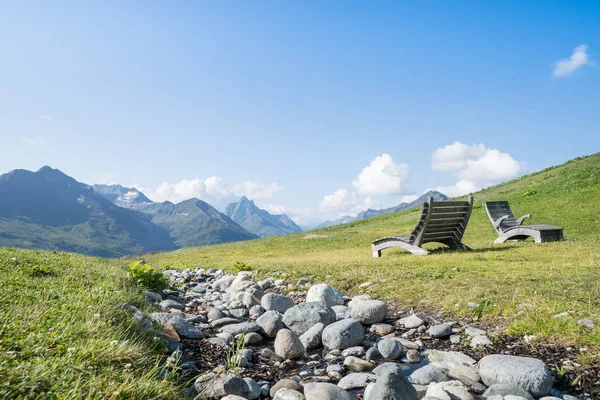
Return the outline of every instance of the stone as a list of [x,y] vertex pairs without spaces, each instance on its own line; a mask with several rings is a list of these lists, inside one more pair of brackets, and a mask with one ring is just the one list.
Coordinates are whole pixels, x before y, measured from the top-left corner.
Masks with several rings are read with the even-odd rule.
[[342,305],[338,305],[330,307],[335,311],[336,315],[336,320],[340,320],[346,318],[351,318],[351,312],[349,307]]
[[273,400],[304,400],[306,399],[304,395],[300,392],[295,390],[286,388],[281,388],[283,389],[279,389],[275,396],[274,395]]
[[428,396],[441,399],[448,398],[448,400],[475,400],[475,398],[468,390],[462,382],[458,381],[446,381],[448,382],[433,383],[429,386],[426,392],[426,396]]
[[236,324],[240,322],[239,320],[234,318],[228,317],[224,317],[212,321],[210,324],[213,328],[217,329],[222,327],[226,325]]
[[353,400],[350,394],[344,390],[335,385],[330,383],[315,382],[311,382],[306,384],[304,388],[304,394],[307,400]]
[[447,363],[452,362],[459,364],[470,366],[473,366],[477,363],[474,359],[460,352],[452,351],[426,350],[425,354],[430,362],[437,361],[442,361]]
[[245,335],[244,339],[244,343],[247,345],[256,346],[254,345],[259,345],[261,344],[263,340],[261,335],[257,333],[253,332],[250,332]]
[[361,346],[355,346],[346,349],[342,351],[341,355],[344,357],[353,356],[357,357],[361,357],[365,355],[365,351],[363,347]]
[[291,330],[285,329],[281,329],[277,334],[274,345],[275,353],[282,357],[284,359],[293,359],[302,357],[304,355],[305,349],[302,343],[299,339]]
[[472,336],[486,335],[487,333],[486,331],[475,327],[469,326],[465,326],[464,328],[464,332],[467,336],[474,337]]
[[524,397],[528,400],[534,400],[533,396],[527,391],[521,387],[517,385],[511,384],[494,384],[489,386],[487,390],[483,393],[483,398],[489,398],[493,396],[503,396],[512,395]]
[[220,374],[208,373],[198,377],[196,380],[194,385],[198,393],[202,393],[203,396],[212,399],[220,399],[225,396],[230,395],[244,396],[246,385],[243,379],[231,374],[224,373]]
[[262,315],[265,311],[263,307],[259,305],[254,305],[256,306],[251,307],[249,311],[249,315],[252,316],[258,316]]
[[320,284],[314,285],[308,290],[306,297],[306,302],[321,302],[330,307],[337,305],[344,305],[344,298],[342,294],[337,290],[330,286],[326,284]]
[[591,320],[587,319],[581,319],[577,320],[577,322],[578,324],[590,329],[592,329],[594,328],[594,324]]
[[393,360],[397,359],[401,356],[403,349],[403,345],[399,341],[388,339],[383,339],[377,343],[377,348],[384,359],[389,360]]
[[275,353],[275,352],[267,348],[263,348],[261,351],[261,356],[269,359],[276,362],[282,362],[283,360],[283,358]]
[[258,318],[257,318],[256,322],[260,327],[266,336],[271,338],[275,338],[279,330],[285,327],[282,321],[282,315],[276,311],[272,310],[267,311]]
[[241,318],[246,318],[249,316],[249,312],[248,309],[244,308],[238,308],[234,309],[230,309],[229,311],[230,315],[234,318],[243,319]]
[[261,391],[261,388],[255,380],[251,378],[243,378],[244,384],[245,382],[244,398],[249,400],[253,400],[257,399],[260,395]]
[[336,317],[335,313],[331,308],[320,302],[304,302],[306,303],[301,303],[287,310],[283,316],[282,322],[298,336],[302,335],[314,325],[318,323],[322,323],[326,326],[336,321]]
[[279,312],[283,314],[290,308],[294,307],[295,305],[294,301],[290,297],[278,294],[272,293],[267,293],[262,297],[260,305],[266,310],[274,310]]
[[337,349],[341,350],[361,344],[364,340],[364,329],[360,322],[353,319],[345,319],[333,323],[325,327],[323,331],[322,338],[323,346],[330,350]]
[[241,396],[235,395],[228,395],[224,397],[219,400],[247,400],[246,398]]
[[421,361],[421,359],[420,355],[418,351],[414,349],[409,349],[406,353],[406,358],[409,363],[417,363]]
[[244,292],[242,300],[242,305],[249,309],[256,305],[261,305],[261,300],[264,295],[264,291],[257,284],[257,287],[248,289]]
[[203,333],[191,323],[186,320],[180,316],[175,315],[167,313],[154,313],[150,314],[150,318],[155,322],[163,325],[167,323],[170,323],[178,335],[182,338],[199,339],[203,339],[204,337]]
[[235,336],[239,334],[252,332],[256,332],[260,331],[260,326],[254,322],[249,321],[235,324],[226,325],[220,328],[220,332],[227,333],[231,334],[231,335]]
[[420,326],[424,324],[424,321],[415,314],[414,313],[398,320],[397,323],[404,326],[405,328],[410,329],[418,328]]
[[307,331],[299,337],[300,341],[303,345],[306,350],[311,350],[317,348],[321,346],[321,341],[322,333],[325,327],[324,323],[317,323]]
[[354,356],[349,356],[344,359],[344,365],[350,370],[356,372],[360,372],[371,371],[374,365],[369,362]]
[[371,373],[350,373],[341,379],[338,383],[338,387],[339,387],[345,390],[363,389],[371,382],[376,381],[376,375]]
[[376,382],[365,391],[365,400],[418,400],[419,397],[414,387],[404,379],[404,374],[400,365],[389,363],[385,364],[392,364],[380,371]]
[[184,305],[176,301],[169,299],[165,300],[164,300],[159,303],[159,307],[164,310],[167,310],[172,308],[175,309],[180,310],[184,310]]
[[371,324],[381,322],[385,317],[387,313],[387,306],[385,302],[378,300],[365,300],[354,304],[351,310],[351,317],[363,324]]
[[376,348],[378,347],[370,347],[366,352],[365,359],[371,361],[377,361],[382,359],[383,358],[378,349]]
[[552,387],[553,382],[553,378],[547,366],[541,360],[533,358],[507,355],[496,355],[488,355],[480,360],[478,366],[479,373],[482,379],[483,383],[489,386],[496,384],[513,384],[519,386],[529,392],[536,397],[541,397],[547,395]]
[[450,325],[446,324],[439,324],[437,325],[431,326],[427,331],[428,334],[433,337],[436,338],[446,337],[452,334],[452,328]]
[[459,344],[460,342],[460,336],[458,335],[450,335],[449,339],[452,344]]
[[448,381],[449,379],[440,369],[430,364],[428,364],[416,370],[408,377],[408,381],[414,384],[424,385],[428,385],[433,382],[437,383],[438,382]]
[[390,334],[395,331],[395,329],[393,325],[382,323],[374,323],[369,330],[369,331],[374,333],[378,335],[379,336],[384,336]]
[[487,346],[492,345],[492,343],[488,336],[484,335],[479,335],[472,337],[470,344],[471,348],[483,347]]
[[303,387],[297,382],[293,380],[289,379],[281,379],[270,389],[269,393],[271,397],[275,397],[276,393],[281,389],[285,388],[290,389],[297,391],[301,393],[303,392]]

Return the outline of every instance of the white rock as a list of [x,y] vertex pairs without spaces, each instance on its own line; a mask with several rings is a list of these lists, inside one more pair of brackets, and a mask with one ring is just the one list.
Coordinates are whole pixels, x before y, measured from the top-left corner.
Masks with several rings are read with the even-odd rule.
[[339,291],[332,287],[326,284],[319,284],[311,286],[311,287],[307,293],[306,298],[306,302],[314,302],[319,301],[324,303],[329,307],[337,305],[344,305],[344,300],[343,296]]

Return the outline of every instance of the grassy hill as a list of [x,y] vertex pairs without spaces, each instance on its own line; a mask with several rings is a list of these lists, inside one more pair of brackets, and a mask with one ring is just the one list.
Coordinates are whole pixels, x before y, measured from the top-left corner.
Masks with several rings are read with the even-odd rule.
[[[166,267],[184,268],[192,266],[227,267],[238,261],[251,265],[259,274],[287,276],[291,281],[305,276],[316,282],[326,281],[348,293],[361,293],[359,285],[366,282],[377,284],[369,293],[423,309],[444,309],[460,316],[474,315],[501,324],[511,333],[532,334],[546,341],[556,341],[600,346],[600,202],[600,153],[582,158],[476,193],[474,210],[463,241],[474,250],[467,252],[448,252],[441,249],[428,256],[419,257],[394,249],[384,251],[382,258],[372,259],[370,244],[373,239],[383,236],[410,232],[420,215],[417,209],[304,233],[245,242],[186,249],[148,256],[150,262]],[[543,223],[564,226],[565,242],[535,244],[531,241],[493,245],[496,235],[482,204],[491,199],[508,199],[516,215],[534,214],[527,224]],[[591,319],[597,326],[592,330],[587,330],[575,322],[581,318]],[[576,311],[567,317],[552,319],[551,315],[570,310]],[[467,302],[477,302],[481,306],[474,310],[467,307]],[[518,309],[522,302],[532,306]],[[435,243],[425,247],[436,248]]]

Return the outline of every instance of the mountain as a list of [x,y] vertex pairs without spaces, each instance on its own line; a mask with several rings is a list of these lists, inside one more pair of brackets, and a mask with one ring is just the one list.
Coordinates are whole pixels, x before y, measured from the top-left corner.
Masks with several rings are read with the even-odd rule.
[[229,204],[226,209],[226,215],[249,231],[260,237],[275,236],[289,234],[303,231],[298,225],[285,214],[279,214],[275,215],[271,214],[265,210],[258,208],[252,200],[248,200],[244,195],[238,202]]
[[91,186],[79,182],[58,170],[45,166],[35,172],[24,170],[15,170],[0,176],[0,246],[7,246],[59,250],[68,251],[107,257],[114,257],[128,254],[158,250],[172,250],[176,247],[166,231],[152,222],[150,217],[136,211],[118,207],[93,190]]
[[116,184],[110,185],[96,184],[91,186],[95,191],[111,202],[121,207],[129,208],[133,205],[151,203],[152,201],[141,192],[134,188],[129,188]]
[[189,247],[254,239],[258,237],[248,231],[204,201],[197,199],[191,199],[175,204],[170,202],[156,203],[140,203],[130,206],[151,217],[152,222],[168,231],[178,247]]
[[345,216],[333,221],[326,221],[315,228],[323,228],[336,225],[343,224],[377,216],[395,213],[398,212],[415,207],[421,206],[425,202],[427,202],[429,197],[433,197],[434,201],[441,201],[449,199],[446,195],[434,190],[430,190],[412,202],[405,203],[403,202],[396,206],[378,210],[368,209],[360,213],[355,217],[349,216]]

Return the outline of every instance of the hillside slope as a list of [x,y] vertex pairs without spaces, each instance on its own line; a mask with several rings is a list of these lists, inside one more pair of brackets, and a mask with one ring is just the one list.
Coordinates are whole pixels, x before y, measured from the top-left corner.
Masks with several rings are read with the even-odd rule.
[[[305,276],[314,281],[327,281],[351,293],[360,293],[359,284],[373,282],[372,294],[399,300],[422,308],[445,309],[457,314],[473,314],[466,304],[471,301],[486,305],[478,313],[485,318],[497,319],[508,326],[511,332],[533,333],[541,337],[600,345],[600,330],[583,331],[576,322],[578,318],[588,318],[600,325],[600,203],[600,153],[578,159],[475,193],[475,206],[463,240],[473,251],[461,252],[434,251],[431,255],[420,257],[394,249],[383,251],[383,258],[373,259],[371,255],[371,241],[382,236],[410,233],[419,216],[419,208],[304,233],[240,243],[188,249],[151,256],[152,261],[164,267],[186,267],[197,265],[208,267],[228,267],[241,260],[260,273],[285,274],[290,281]],[[497,236],[482,206],[485,200],[509,200],[516,215],[534,214],[527,224],[552,224],[564,227],[565,242],[539,244],[530,241],[493,245]],[[561,319],[552,319],[551,315],[573,309],[578,312]],[[533,306],[514,315],[520,303],[527,303]],[[441,247],[429,243],[428,248]]]

